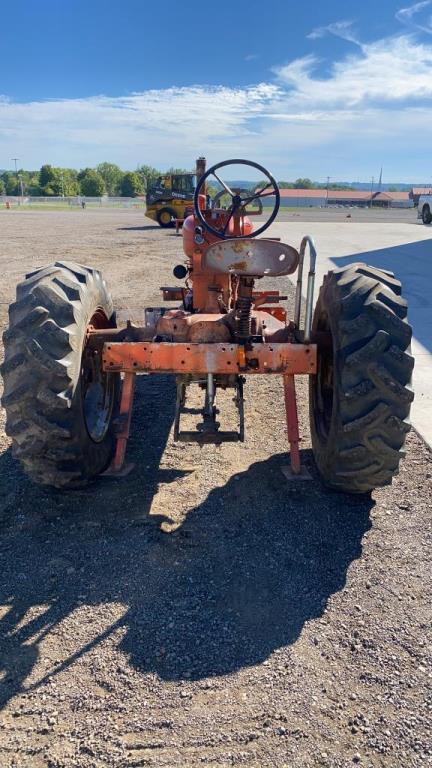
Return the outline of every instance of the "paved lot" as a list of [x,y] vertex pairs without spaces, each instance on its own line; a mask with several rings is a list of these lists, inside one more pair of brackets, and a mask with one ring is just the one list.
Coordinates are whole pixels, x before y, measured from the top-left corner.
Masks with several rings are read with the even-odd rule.
[[[246,385],[246,444],[214,448],[172,443],[172,426],[175,392],[171,377],[139,377],[129,456],[136,469],[121,482],[101,479],[83,491],[56,494],[31,485],[12,458],[0,408],[0,768],[191,768],[197,766],[275,768],[423,768],[430,760],[430,643],[432,455],[414,431],[408,437],[407,456],[393,485],[361,498],[333,493],[322,486],[312,462],[308,429],[306,381],[298,377],[303,460],[313,476],[309,482],[287,484],[280,469],[288,462],[280,377],[258,377]],[[125,307],[139,319],[142,305],[159,304],[159,286],[170,283],[170,269],[181,260],[181,238],[144,222],[140,211],[0,213],[0,325],[4,329],[15,284],[27,270],[66,257],[101,268],[113,292],[117,308]],[[393,247],[430,237],[428,231],[406,224],[380,238],[384,226],[342,223],[309,225],[322,257],[343,259],[369,248]],[[287,222],[273,232],[298,244],[305,225]],[[231,394],[222,393],[219,404],[223,417],[232,412]],[[287,284],[288,307],[293,308],[293,286]]]
[[277,220],[280,221],[309,222],[313,223],[322,222],[345,222],[351,219],[352,222],[365,223],[416,223],[417,210],[412,208],[409,209],[399,208],[388,209],[384,208],[368,208],[332,207],[326,208],[312,207],[308,207],[293,209],[288,209],[281,207],[278,214]]
[[[299,245],[304,233],[314,236],[318,253],[316,286],[318,290],[324,275],[329,269],[362,260],[371,265],[393,271],[402,282],[403,292],[409,303],[409,320],[412,325],[414,335],[412,350],[416,359],[413,381],[415,396],[411,414],[412,423],[425,440],[432,446],[432,228],[416,222],[413,211],[403,211],[406,221],[377,221],[369,214],[370,221],[360,222],[345,218],[339,221],[314,221],[308,218],[314,215],[309,212],[306,217],[288,218],[286,222],[274,224],[269,231],[271,235],[280,237],[283,241]],[[383,216],[382,211],[375,216]],[[338,215],[335,211],[332,218]]]

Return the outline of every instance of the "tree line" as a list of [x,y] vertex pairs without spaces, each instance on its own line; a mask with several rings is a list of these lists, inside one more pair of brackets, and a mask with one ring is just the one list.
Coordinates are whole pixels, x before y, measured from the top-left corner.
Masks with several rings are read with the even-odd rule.
[[325,189],[342,191],[340,190],[350,190],[354,188],[351,185],[339,183],[317,183],[308,178],[299,178],[292,182],[278,182],[280,188],[291,189]]
[[[189,173],[185,169],[171,168],[164,172],[148,165],[140,165],[136,171],[124,171],[116,164],[104,162],[93,168],[86,168],[78,171],[74,169],[57,167],[47,164],[43,165],[39,171],[30,171],[22,169],[16,171],[5,171],[0,174],[0,195],[18,196],[22,194],[29,196],[60,196],[69,197],[81,195],[88,197],[114,196],[135,197],[143,195],[156,179],[166,173]],[[280,188],[347,190],[352,189],[350,185],[336,184],[318,184],[307,178],[299,178],[292,182],[278,181]],[[218,191],[208,188],[209,193]]]
[[[17,171],[5,171],[0,174],[0,194],[14,196],[61,196],[68,197],[80,195],[88,197],[100,197],[104,195],[114,196],[135,197],[145,194],[146,190],[162,173],[157,169],[147,165],[142,165],[135,171],[124,171],[112,163],[104,162],[93,168],[86,168],[79,171],[74,169],[57,167],[47,164],[43,165],[39,171],[28,171],[21,169]],[[172,168],[167,172],[176,173],[188,172],[181,169]]]
[[[345,190],[350,191],[356,189],[352,185],[340,183],[317,183],[308,178],[299,178],[292,182],[278,182],[280,188],[293,189],[316,189],[336,191],[341,191]],[[386,186],[386,190],[390,192],[398,191],[401,187],[396,186]]]

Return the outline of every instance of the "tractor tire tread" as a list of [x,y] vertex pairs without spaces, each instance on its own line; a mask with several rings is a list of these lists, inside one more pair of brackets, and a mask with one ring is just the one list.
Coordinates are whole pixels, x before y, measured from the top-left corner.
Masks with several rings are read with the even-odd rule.
[[40,484],[62,488],[82,487],[109,465],[115,443],[113,428],[99,444],[92,441],[85,427],[80,390],[81,352],[89,319],[98,308],[102,308],[108,320],[112,321],[113,313],[112,301],[100,273],[93,269],[70,262],[60,261],[51,266],[32,271],[17,287],[17,299],[9,308],[10,327],[4,332],[5,359],[1,367],[4,384],[2,403],[6,411],[6,431],[12,440],[12,451],[30,477]]
[[406,435],[409,430],[409,411],[414,396],[410,385],[414,361],[410,353],[412,330],[408,324],[406,302],[401,296],[401,284],[392,274],[361,264],[353,264],[326,274],[321,288],[315,313],[314,327],[324,311],[329,319],[335,349],[333,403],[330,431],[326,441],[320,435],[315,418],[315,379],[311,378],[311,426],[313,447],[316,463],[325,483],[338,490],[351,493],[365,493],[377,487],[391,483],[403,455]]

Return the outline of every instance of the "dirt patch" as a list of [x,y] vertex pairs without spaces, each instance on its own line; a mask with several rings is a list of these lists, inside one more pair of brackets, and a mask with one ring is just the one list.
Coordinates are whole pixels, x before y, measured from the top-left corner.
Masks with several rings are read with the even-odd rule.
[[[0,642],[2,703],[0,745],[0,766],[43,768],[122,766],[175,766],[338,767],[356,765],[394,768],[426,765],[431,758],[428,699],[431,669],[427,634],[430,622],[430,504],[432,480],[431,454],[413,432],[409,438],[407,458],[392,486],[363,498],[328,492],[316,477],[308,438],[305,381],[298,381],[303,456],[313,480],[290,485],[280,470],[287,461],[281,381],[276,376],[253,380],[246,387],[246,444],[201,448],[171,442],[175,388],[171,377],[140,377],[129,454],[136,470],[123,481],[99,480],[86,490],[61,494],[32,486],[12,459],[0,411],[0,515],[1,519]],[[158,287],[170,283],[171,268],[181,260],[181,240],[172,232],[153,227],[136,211],[0,213],[0,320],[4,328],[15,283],[31,268],[60,259],[74,259],[103,269],[117,304],[139,318],[141,306],[160,303]],[[231,406],[228,394],[219,407]]]

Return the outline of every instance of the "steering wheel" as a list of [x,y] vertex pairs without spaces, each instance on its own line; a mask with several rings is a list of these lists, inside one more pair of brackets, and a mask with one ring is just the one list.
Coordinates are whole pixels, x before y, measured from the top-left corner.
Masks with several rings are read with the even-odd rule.
[[[196,187],[194,197],[194,210],[197,218],[206,230],[221,239],[230,239],[234,237],[238,239],[248,238],[252,235],[241,235],[233,236],[227,232],[231,220],[236,212],[244,216],[246,206],[255,200],[262,202],[262,198],[268,196],[274,196],[275,200],[271,214],[261,227],[252,233],[254,237],[265,231],[274,220],[278,212],[280,204],[280,192],[274,177],[262,166],[252,161],[241,159],[230,159],[210,167],[200,179]],[[207,221],[199,205],[199,197],[205,183],[210,176],[214,176],[218,182],[231,197],[232,201],[226,212],[230,214],[219,230]],[[217,174],[217,170],[228,165],[246,165],[259,170],[269,181],[258,192],[248,191],[245,196],[242,191],[236,194]]]
[[[263,210],[263,206],[262,201],[258,196],[255,200],[256,210],[248,211],[245,205],[245,215],[261,215]],[[228,195],[224,188],[215,195],[211,202],[212,203],[211,208],[215,209],[219,207],[219,204],[223,197]],[[248,189],[239,188],[235,188],[231,191],[233,191],[235,195],[239,195],[243,198],[250,196],[252,190]]]

